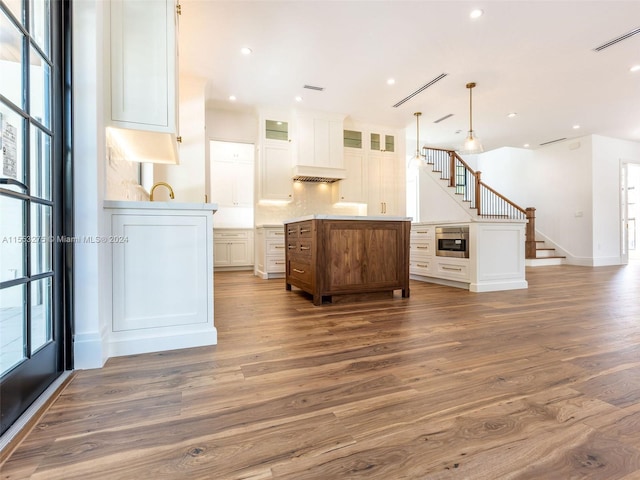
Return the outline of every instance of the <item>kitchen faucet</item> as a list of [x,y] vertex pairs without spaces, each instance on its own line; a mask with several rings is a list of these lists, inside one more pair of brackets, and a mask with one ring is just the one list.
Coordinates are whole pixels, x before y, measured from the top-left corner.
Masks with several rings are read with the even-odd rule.
[[156,182],[152,187],[150,192],[150,196],[149,200],[151,201],[155,200],[153,198],[154,190],[159,186],[163,186],[167,187],[169,191],[169,195],[171,199],[174,199],[174,193],[172,188],[168,183],[164,182]]

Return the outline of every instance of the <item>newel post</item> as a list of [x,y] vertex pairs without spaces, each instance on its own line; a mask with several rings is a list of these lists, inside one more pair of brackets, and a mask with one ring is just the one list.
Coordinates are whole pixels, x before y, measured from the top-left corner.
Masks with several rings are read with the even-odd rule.
[[526,216],[527,220],[525,238],[525,258],[530,259],[536,258],[536,252],[535,229],[535,214],[536,208],[530,207],[526,209]]
[[452,187],[456,187],[455,163],[455,152],[450,150],[449,155],[449,173],[450,171],[449,178],[449,186]]
[[477,214],[481,216],[481,203],[480,205],[481,199],[481,171],[477,171],[476,173],[475,171],[475,206],[477,210]]

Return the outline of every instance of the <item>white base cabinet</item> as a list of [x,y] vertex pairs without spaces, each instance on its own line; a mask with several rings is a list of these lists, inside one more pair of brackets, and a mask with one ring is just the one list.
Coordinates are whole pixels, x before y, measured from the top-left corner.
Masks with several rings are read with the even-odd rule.
[[285,254],[285,241],[284,226],[280,225],[278,226],[259,226],[256,228],[255,249],[255,261],[254,274],[262,279],[285,278],[286,263]]
[[214,267],[217,269],[252,269],[254,262],[253,229],[234,229],[220,228],[215,230],[214,235]]
[[111,321],[109,335],[109,356],[117,356],[217,344],[217,334],[214,324],[213,297],[213,213],[218,207],[212,204],[182,204],[180,209],[171,208],[171,202],[140,202],[106,201],[105,206],[111,226],[111,237],[105,240],[105,248],[110,248],[112,256],[110,285],[112,290]]
[[525,278],[524,251],[524,231],[525,221],[484,220],[464,224],[469,226],[469,258],[446,257],[436,255],[437,246],[435,234],[436,226],[451,224],[453,222],[425,223],[413,223],[411,228],[410,245],[410,279],[442,284],[467,289],[473,292],[484,292],[527,288],[528,284]]

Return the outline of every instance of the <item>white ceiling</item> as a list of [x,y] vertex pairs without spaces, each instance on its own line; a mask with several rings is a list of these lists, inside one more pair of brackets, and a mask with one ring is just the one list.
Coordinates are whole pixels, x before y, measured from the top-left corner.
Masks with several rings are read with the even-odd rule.
[[[630,73],[629,68],[640,63],[640,33],[597,53],[593,49],[640,26],[640,1],[491,1],[328,1],[251,1],[181,0],[180,37],[180,73],[207,78],[207,105],[244,109],[259,105],[287,108],[302,107],[343,113],[354,121],[405,128],[415,141],[415,111],[421,111],[420,142],[435,146],[459,148],[469,126],[469,95],[465,85],[473,80],[473,126],[487,150],[504,146],[522,147],[526,142],[536,149],[541,143],[593,133],[640,142],[640,72]],[[442,73],[448,75],[396,109],[393,105]],[[471,21],[468,13],[476,7],[485,11],[481,18]],[[307,84],[326,88],[321,92],[302,89]],[[244,45],[254,50],[248,57],[239,52]],[[448,114],[454,115],[436,125],[432,122]],[[228,99],[229,94],[238,97],[232,106]],[[518,112],[516,118],[506,118],[509,112]],[[294,101],[296,94],[303,97],[301,104]],[[385,82],[392,77],[397,81],[393,86]]]

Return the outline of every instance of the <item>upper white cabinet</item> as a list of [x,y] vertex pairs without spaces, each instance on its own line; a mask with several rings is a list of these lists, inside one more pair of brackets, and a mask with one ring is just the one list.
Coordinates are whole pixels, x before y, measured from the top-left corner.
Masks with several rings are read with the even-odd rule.
[[319,167],[336,168],[340,169],[344,168],[343,151],[343,116],[305,112],[297,112],[295,129],[296,133],[295,140],[297,147],[294,163],[298,165]]
[[387,153],[392,154],[396,152],[396,147],[395,143],[396,139],[396,135],[393,133],[372,131],[368,133],[369,141],[369,148],[371,151],[375,151]]
[[292,164],[292,153],[290,133],[291,126],[290,115],[280,112],[261,112],[259,117],[260,139],[258,150],[258,195],[260,200],[291,201],[293,197]]
[[367,181],[365,161],[365,156],[363,152],[354,148],[344,148],[344,163],[346,171],[346,178],[332,184],[333,203],[367,203]]
[[176,0],[110,0],[111,110],[111,118],[113,126],[177,134],[177,9]]

